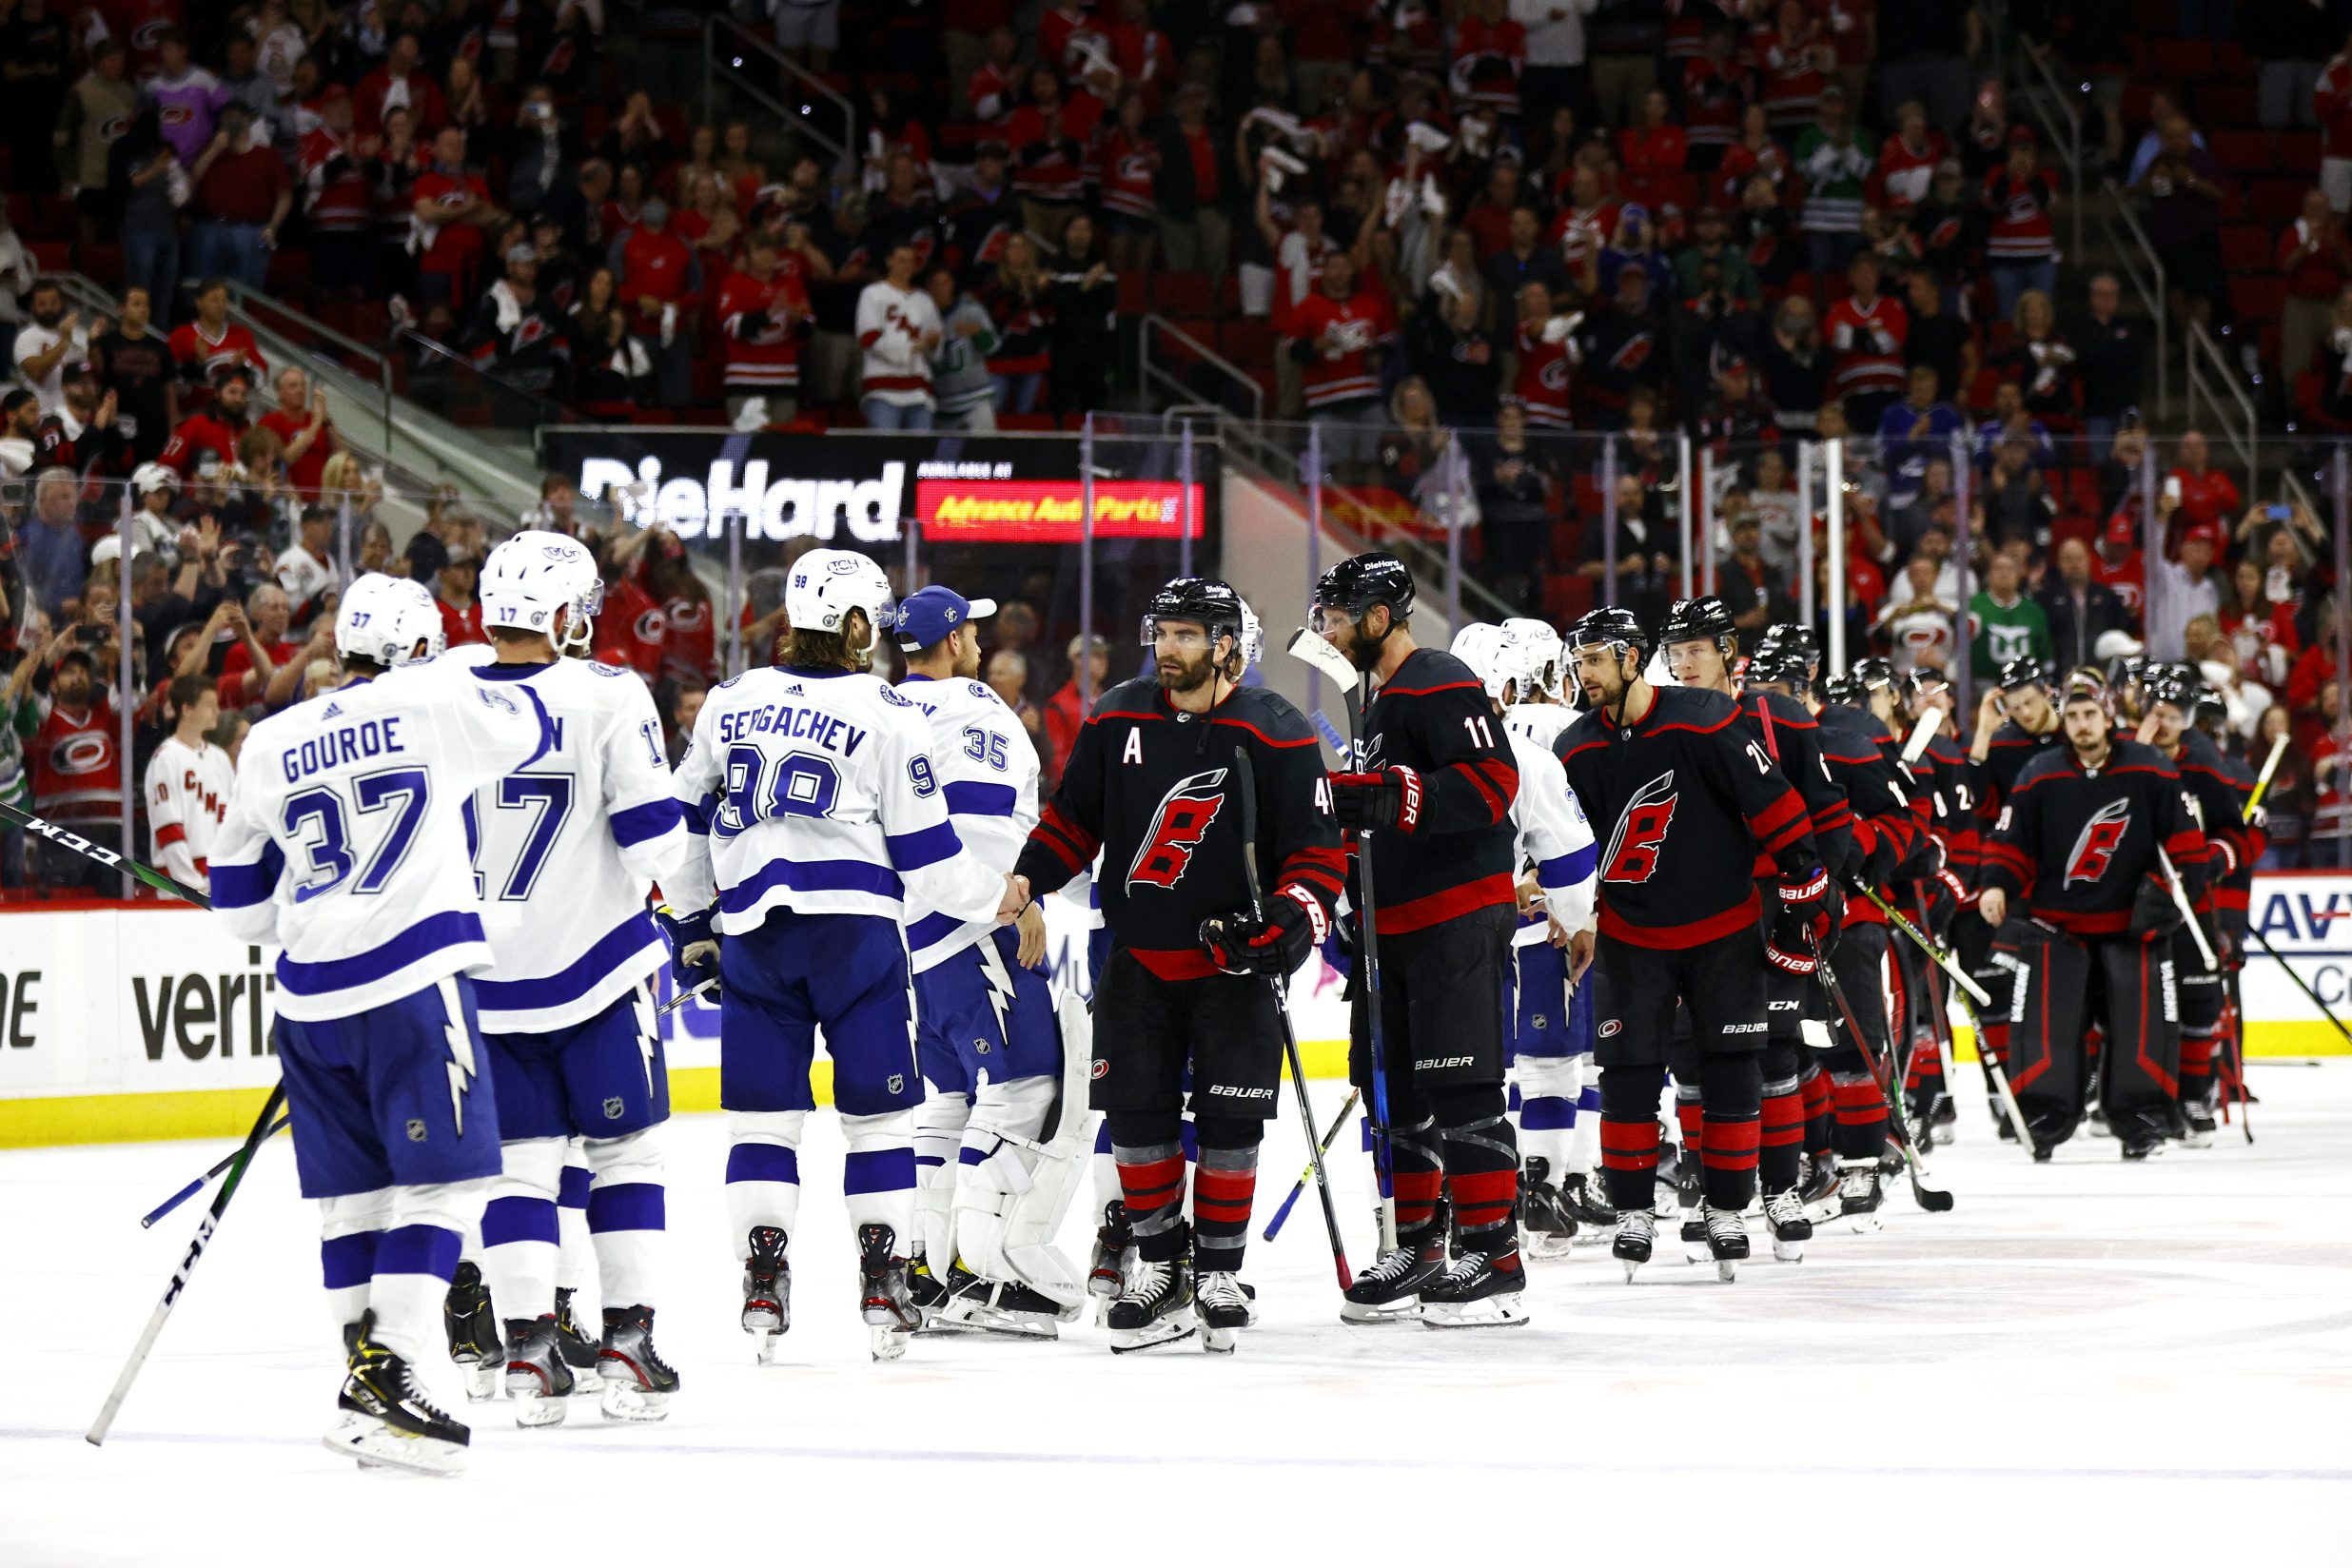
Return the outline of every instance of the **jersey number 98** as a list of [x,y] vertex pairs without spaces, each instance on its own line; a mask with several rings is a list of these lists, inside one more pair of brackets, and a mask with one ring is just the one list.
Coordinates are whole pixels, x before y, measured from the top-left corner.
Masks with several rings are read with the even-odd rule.
[[731,839],[755,821],[782,816],[829,817],[838,793],[839,778],[833,763],[823,757],[799,752],[771,758],[755,746],[738,745],[728,750],[725,774],[726,795],[712,818],[715,836]]

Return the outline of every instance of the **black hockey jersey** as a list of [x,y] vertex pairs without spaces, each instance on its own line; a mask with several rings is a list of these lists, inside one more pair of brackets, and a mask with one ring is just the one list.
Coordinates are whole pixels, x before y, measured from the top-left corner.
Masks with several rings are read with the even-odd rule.
[[1650,711],[1621,729],[1606,710],[1585,713],[1562,734],[1555,749],[1603,848],[1597,886],[1601,933],[1649,949],[1686,949],[1756,924],[1762,911],[1754,873],[1759,853],[1788,874],[1821,865],[1805,802],[1749,731],[1743,711],[1731,697],[1711,690],[1655,687]]
[[2250,780],[2243,787],[2230,776],[2229,764],[2209,736],[2196,730],[2184,731],[2177,755],[2171,758],[2196,811],[2199,825],[2212,861],[2211,873],[2205,879],[2205,890],[2197,906],[2200,912],[2208,912],[2224,891],[2225,877],[2252,863],[2248,835],[2242,814],[2251,785]]
[[1385,936],[1411,932],[1484,908],[1515,905],[1516,831],[1508,813],[1518,792],[1519,774],[1507,735],[1480,680],[1460,660],[1442,651],[1417,648],[1379,689],[1364,712],[1364,769],[1409,768],[1421,778],[1420,825],[1415,832],[1377,831],[1371,838],[1378,934]]
[[1946,865],[1962,884],[1972,884],[1980,855],[1980,825],[1975,814],[1975,779],[1966,754],[1950,736],[1936,734],[1911,770],[1915,780],[1930,794],[1931,813],[1931,834],[1943,846]]
[[1320,746],[1306,720],[1284,698],[1264,688],[1240,687],[1206,716],[1175,710],[1152,677],[1111,688],[1080,731],[1068,764],[1014,867],[1038,894],[1060,888],[1104,852],[1098,892],[1112,939],[1162,979],[1200,978],[1215,971],[1198,938],[1204,920],[1248,907],[1239,812],[1233,805],[1236,748],[1247,749],[1258,784],[1258,858],[1268,897],[1288,884],[1305,890],[1329,913],[1343,886],[1343,860],[1336,826],[1318,801],[1326,789]]
[[2241,839],[2239,862],[2218,879],[2217,904],[2222,910],[2234,911],[2243,919],[2248,911],[2255,865],[2266,848],[2266,834],[2261,827],[2244,822],[2244,811],[2259,778],[2257,773],[2244,758],[2226,752],[2221,754],[2225,772],[2238,794]]
[[[1735,700],[1749,723],[1749,738],[1760,741],[1767,755],[1804,801],[1816,847],[1833,875],[1843,881],[1858,873],[1862,855],[1854,836],[1855,817],[1845,792],[1834,780],[1823,756],[1819,721],[1801,702],[1779,693],[1743,692]],[[1776,872],[1769,856],[1760,855],[1755,870],[1758,877]]]
[[2118,739],[2105,766],[2087,772],[2068,746],[2061,745],[2032,759],[2015,777],[1993,836],[1984,845],[1985,886],[2004,890],[2016,915],[2029,914],[2078,936],[2113,936],[2127,931],[2143,880],[2159,872],[2156,851],[2161,845],[2170,855],[2194,898],[2205,866],[2205,844],[2179,773],[2158,751],[2135,741]]
[[2065,750],[2067,745],[2062,727],[2055,726],[2046,734],[2034,735],[2010,718],[1998,726],[1989,743],[1985,762],[1970,764],[1976,808],[1980,845],[1992,834],[2002,808],[2018,775],[2026,764],[2051,748]]
[[[1892,868],[1875,890],[1885,897],[1911,869],[1926,844],[1925,816],[1914,799],[1916,792],[1883,724],[1868,712],[1833,703],[1818,709],[1824,757],[1833,780],[1847,795],[1855,819],[1854,836],[1863,858],[1873,857]],[[1884,924],[1884,917],[1866,900],[1851,900],[1843,917],[1848,924]]]

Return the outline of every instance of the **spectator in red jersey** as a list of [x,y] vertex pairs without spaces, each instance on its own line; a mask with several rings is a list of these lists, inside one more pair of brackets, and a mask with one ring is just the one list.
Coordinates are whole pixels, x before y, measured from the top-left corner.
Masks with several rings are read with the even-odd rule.
[[2301,640],[2294,622],[2292,605],[2272,601],[2265,593],[2264,569],[2258,560],[2243,558],[2231,571],[2229,587],[2224,595],[2217,616],[2218,629],[2227,640],[2231,657],[2243,678],[2274,689],[2283,686],[2294,659],[2301,654]]
[[[1012,156],[1013,189],[1020,200],[1026,225],[1033,235],[1057,235],[1085,194],[1086,149],[1100,118],[1099,102],[1085,94],[1068,100],[1059,73],[1042,63],[1029,73],[1029,102],[1013,113],[1007,126],[1005,139]],[[1093,106],[1091,114],[1081,105]]]
[[416,178],[411,193],[413,225],[408,247],[417,257],[420,304],[455,305],[472,297],[488,229],[505,218],[492,201],[484,178],[466,164],[466,133],[453,126],[444,126],[434,138],[431,165]]
[[2160,507],[2169,500],[2175,508],[2175,526],[2212,526],[2226,532],[2244,505],[2238,486],[2226,472],[2211,466],[2207,442],[2202,432],[2192,429],[2184,433],[2178,442],[2178,463],[2167,472]]
[[698,299],[695,263],[690,245],[671,231],[669,206],[657,196],[644,201],[636,225],[616,247],[620,303],[631,314],[631,331],[655,363],[658,401],[666,406],[682,406],[691,401],[694,325]]
[[1626,203],[1639,203],[1654,210],[1666,205],[1688,206],[1689,193],[1686,170],[1691,151],[1684,127],[1673,122],[1671,101],[1663,88],[1652,88],[1643,97],[1640,123],[1618,132],[1618,150],[1621,169],[1617,193]]
[[1361,475],[1374,455],[1386,414],[1380,394],[1380,363],[1398,326],[1385,300],[1361,285],[1353,258],[1338,250],[1326,259],[1319,290],[1293,312],[1291,354],[1302,366],[1302,397],[1308,417],[1323,430],[1323,460],[1334,471],[1348,470]]
[[254,372],[242,363],[225,365],[214,378],[211,397],[200,411],[183,420],[158,461],[186,476],[192,473],[200,454],[209,450],[225,462],[234,461],[238,443],[250,427],[249,409]]
[[2014,316],[2019,296],[2029,288],[2053,296],[2056,288],[2056,248],[2053,216],[2057,202],[2057,181],[2051,173],[2040,167],[2037,139],[2030,127],[2020,125],[2010,129],[2005,165],[1987,176],[1984,200],[1989,217],[1985,250],[2002,318]]
[[1784,202],[1793,171],[1787,150],[1774,137],[1763,105],[1751,102],[1741,111],[1737,137],[1724,151],[1715,175],[1715,188],[1725,203],[1745,203],[1751,182],[1760,177],[1768,183],[1771,201],[1776,206]]
[[[1073,675],[1045,704],[1040,759],[1043,773],[1057,782],[1086,717],[1077,670],[1083,653],[1090,669],[1090,695],[1099,699],[1107,685],[1111,655],[1107,639],[1098,635],[1089,637],[1082,634],[1071,638],[1067,650],[1067,662]],[[1049,787],[1041,778],[1041,789]]]
[[1519,164],[1499,159],[1491,166],[1480,198],[1463,212],[1460,226],[1472,237],[1477,261],[1481,266],[1509,245],[1512,215],[1521,202],[1521,172]]
[[355,132],[355,108],[349,91],[338,83],[324,89],[315,108],[318,125],[302,138],[299,148],[302,206],[308,224],[313,281],[329,289],[357,290],[365,284],[374,249],[374,201],[363,160],[363,145]]
[[2281,327],[2280,371],[2290,378],[2310,371],[2315,351],[2332,333],[2334,309],[2347,281],[2352,281],[2352,242],[2347,240],[2324,192],[2315,187],[2304,195],[2300,219],[2280,236],[2277,265],[2286,281],[2287,292]]
[[1867,188],[1872,205],[1901,216],[1929,196],[1937,166],[1950,154],[1950,143],[1943,133],[1929,127],[1925,106],[1914,99],[1897,108],[1897,133],[1880,144],[1875,167]]
[[998,26],[987,35],[987,58],[970,72],[966,88],[966,98],[972,119],[984,126],[1003,127],[1019,106],[1024,71],[1018,63],[1021,38],[1010,26]]
[[[1701,52],[1682,62],[1681,102],[1689,149],[1689,167],[1702,174],[1715,173],[1730,147],[1740,140],[1743,112],[1754,96],[1754,71],[1737,58],[1737,30],[1726,20],[1708,25]],[[1719,187],[1710,186],[1718,201],[1727,196]]]
[[1159,228],[1155,186],[1160,162],[1160,151],[1148,123],[1146,94],[1132,87],[1121,97],[1115,121],[1099,130],[1096,159],[1100,184],[1099,200],[1108,230],[1107,255],[1113,272],[1149,272]]
[[1024,231],[1007,239],[1001,260],[973,292],[995,324],[998,338],[986,362],[994,384],[996,413],[1027,415],[1035,411],[1042,398],[1050,359],[1051,314],[1048,297],[1052,280],[1041,266],[1036,241]]
[[1512,389],[1525,422],[1539,429],[1564,431],[1573,427],[1571,380],[1581,348],[1576,336],[1578,317],[1555,310],[1555,296],[1541,281],[1531,281],[1519,289],[1513,338],[1517,368]]
[[1832,304],[1824,319],[1824,330],[1835,357],[1833,390],[1845,403],[1847,421],[1856,428],[1874,431],[1886,407],[1902,394],[1905,384],[1904,356],[1909,316],[1900,302],[1880,293],[1881,263],[1873,253],[1856,252],[1846,267],[1852,293]]
[[303,368],[290,365],[279,373],[274,383],[278,407],[259,420],[259,427],[274,432],[284,444],[288,484],[305,500],[317,500],[325,464],[341,449],[342,441],[326,413],[324,387],[312,388]]
[[[48,677],[48,710],[23,748],[32,775],[33,810],[44,818],[69,827],[102,844],[114,842],[121,831],[125,762],[118,750],[118,723],[112,702],[101,690],[93,658],[79,635],[90,628],[72,627],[54,640],[44,655]],[[92,896],[121,895],[112,879],[92,858],[35,835],[29,842],[29,872],[34,886],[75,891]]]
[[715,616],[709,593],[690,564],[687,545],[675,535],[662,530],[652,538],[645,552],[644,581],[648,595],[660,603],[663,618],[661,680],[676,687],[711,684],[719,678]]
[[451,648],[485,641],[480,604],[475,596],[478,569],[472,554],[462,545],[452,546],[436,575],[434,596],[441,617],[446,643]]
[[2092,567],[2095,579],[2114,591],[2137,624],[2146,607],[2146,576],[2143,553],[2139,547],[2140,526],[2137,516],[2119,510],[2110,517],[2100,536],[2099,548]]
[[717,294],[716,310],[726,344],[724,383],[728,419],[739,429],[792,421],[798,414],[800,343],[810,314],[804,266],[796,253],[786,266],[774,236],[755,229],[745,243],[743,267],[729,276]]
[[273,581],[265,581],[248,591],[241,608],[232,603],[222,624],[235,637],[222,665],[217,685],[224,707],[282,706],[295,695],[302,671],[302,645],[289,639],[291,602],[283,588]]
[[2345,46],[2328,60],[2313,90],[2312,112],[2322,129],[2323,144],[2319,181],[2332,210],[2340,215],[2352,211],[2352,36],[2347,36]]
[[1127,88],[1142,96],[1147,112],[1157,113],[1165,93],[1172,91],[1178,75],[1173,47],[1167,34],[1153,26],[1149,0],[1119,0],[1119,22],[1109,29],[1110,58]]
[[250,330],[228,320],[229,292],[226,282],[216,278],[200,283],[194,296],[195,317],[170,333],[168,346],[182,377],[182,413],[201,410],[218,373],[230,366],[242,365],[255,375],[266,374],[268,366]]
[[435,132],[447,121],[447,110],[441,88],[421,67],[421,44],[417,33],[404,30],[393,39],[382,66],[362,79],[356,92],[357,126],[364,132],[383,131],[386,114],[397,107],[410,111],[413,127],[420,135]]

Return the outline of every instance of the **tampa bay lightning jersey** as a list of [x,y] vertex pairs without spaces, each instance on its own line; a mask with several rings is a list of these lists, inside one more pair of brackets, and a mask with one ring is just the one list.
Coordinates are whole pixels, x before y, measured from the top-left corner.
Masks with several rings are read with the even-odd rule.
[[1529,702],[1511,705],[1503,710],[1502,718],[1505,728],[1526,735],[1547,751],[1551,750],[1558,735],[1578,715],[1578,710],[1560,704]]
[[[1507,710],[1503,726],[1519,770],[1518,788],[1510,813],[1518,832],[1517,850],[1520,865],[1533,864],[1549,915],[1571,933],[1593,923],[1594,879],[1597,857],[1595,837],[1568,783],[1562,767],[1546,747],[1511,724],[1510,715],[1522,710]],[[1546,937],[1549,923],[1541,916],[1522,918],[1514,937],[1514,946],[1530,945]]]
[[661,881],[687,848],[682,813],[673,791],[661,725],[649,688],[633,670],[578,658],[533,664],[499,664],[489,647],[478,645],[446,654],[494,690],[526,688],[539,699],[553,727],[550,748],[527,770],[510,774],[480,791],[469,802],[474,875],[496,961],[474,984],[481,1027],[489,1033],[544,1032],[591,1017],[660,968],[668,953],[646,900],[650,885]]
[[213,907],[241,941],[279,944],[277,1009],[284,1017],[306,1022],[352,1016],[492,962],[468,857],[462,807],[475,792],[540,759],[553,737],[545,713],[527,687],[485,685],[460,664],[441,660],[402,668],[311,698],[257,723],[244,742],[229,809],[210,856]]
[[[1039,759],[1018,717],[992,689],[977,680],[910,676],[896,690],[924,715],[930,726],[931,759],[951,821],[965,848],[989,871],[1009,873],[1038,817]],[[968,920],[944,911],[929,910],[910,899],[906,933],[913,970],[924,971],[976,941],[994,928],[993,912],[985,920]]]
[[710,691],[673,782],[693,842],[666,892],[680,911],[699,911],[717,899],[717,930],[733,935],[757,929],[772,910],[868,914],[901,920],[907,901],[969,921],[992,920],[1004,881],[967,852],[949,817],[946,796],[931,757],[931,728],[911,701],[872,674],[772,667],[750,670]]

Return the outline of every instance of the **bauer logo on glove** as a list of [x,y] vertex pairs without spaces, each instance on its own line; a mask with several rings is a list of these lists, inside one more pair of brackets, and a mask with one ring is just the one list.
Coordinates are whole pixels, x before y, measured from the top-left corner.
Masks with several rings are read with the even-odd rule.
[[1271,896],[1264,918],[1244,911],[1204,921],[1199,937],[1210,959],[1221,971],[1230,974],[1264,974],[1279,978],[1286,978],[1325,937],[1328,927],[1322,906],[1312,895],[1296,887],[1284,887]]
[[1351,831],[1392,828],[1409,833],[1419,831],[1422,811],[1422,784],[1419,774],[1409,767],[1392,767],[1374,771],[1337,773],[1329,776],[1333,815],[1341,828]]

